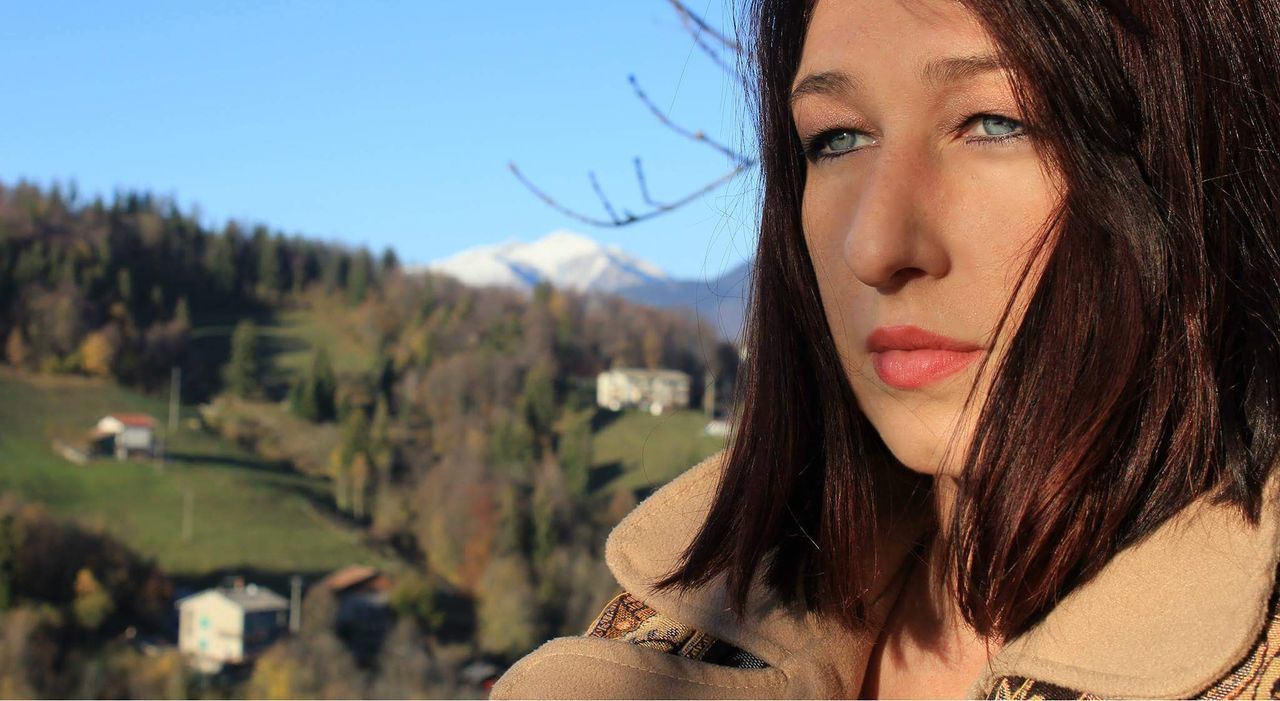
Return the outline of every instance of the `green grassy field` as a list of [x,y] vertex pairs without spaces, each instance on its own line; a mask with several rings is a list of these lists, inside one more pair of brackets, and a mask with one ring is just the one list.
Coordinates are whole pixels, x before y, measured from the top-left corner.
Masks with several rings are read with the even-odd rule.
[[[325,482],[280,470],[189,424],[194,411],[184,406],[179,430],[167,440],[170,453],[181,457],[164,464],[100,460],[77,466],[52,452],[53,438],[82,436],[103,415],[115,412],[145,412],[163,423],[167,415],[163,400],[148,398],[107,383],[79,378],[33,378],[0,370],[0,491],[12,491],[25,500],[42,502],[56,514],[110,532],[145,555],[154,557],[167,572],[180,576],[198,576],[213,571],[240,569],[276,572],[318,572],[353,563],[386,564],[378,554],[362,545],[358,532],[325,519],[313,504],[327,493]],[[193,517],[190,541],[182,533],[185,494],[190,493]]]
[[262,336],[268,347],[272,362],[277,369],[287,374],[304,372],[310,365],[314,349],[323,345],[327,350],[336,372],[363,372],[371,370],[374,359],[374,335],[371,329],[364,328],[367,320],[362,317],[360,310],[334,305],[320,313],[311,309],[298,309],[281,312],[267,325],[262,328]]
[[598,415],[598,422],[605,424],[595,433],[593,441],[593,472],[591,481],[598,490],[609,492],[619,489],[632,489],[642,494],[669,481],[705,458],[724,447],[725,439],[704,435],[703,430],[709,419],[703,412],[685,410],[657,416],[638,411],[627,411],[612,417],[607,414]]

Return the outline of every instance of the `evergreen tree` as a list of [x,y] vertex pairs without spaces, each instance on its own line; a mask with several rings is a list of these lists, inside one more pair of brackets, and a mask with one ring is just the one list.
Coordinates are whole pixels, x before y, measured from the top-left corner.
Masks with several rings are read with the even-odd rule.
[[536,454],[536,437],[521,414],[498,423],[492,430],[490,442],[490,463],[496,468],[518,482],[527,482],[530,478]]
[[183,296],[178,298],[174,311],[173,318],[174,322],[184,329],[191,329],[192,325],[192,319],[187,297]]
[[337,251],[330,251],[325,255],[322,273],[322,280],[325,292],[329,294],[334,293],[346,278],[348,264],[348,255]]
[[563,469],[566,490],[575,500],[586,494],[590,467],[593,459],[592,435],[590,419],[590,413],[585,412],[582,416],[571,422],[562,435],[559,444],[559,453],[560,463]]
[[399,260],[397,255],[393,249],[389,247],[383,251],[380,263],[380,275],[384,276],[389,273],[399,269]]
[[224,369],[223,377],[226,390],[240,397],[251,397],[259,394],[263,383],[263,368],[259,359],[259,338],[256,325],[252,321],[243,320],[238,322],[232,334],[230,359]]
[[390,412],[386,398],[380,396],[377,402],[370,430],[369,451],[371,460],[381,483],[389,480],[394,466],[394,448],[390,435]]
[[529,425],[537,436],[544,437],[550,434],[556,411],[554,380],[553,372],[548,363],[542,362],[530,369],[526,376],[520,400],[521,408]]
[[6,514],[0,517],[0,612],[8,609],[13,603],[13,592],[17,563],[17,529],[13,515]]
[[336,378],[326,348],[322,346],[316,350],[306,374],[296,379],[290,391],[290,408],[295,415],[313,422],[331,421],[335,416]]
[[367,250],[361,249],[357,254],[348,267],[345,283],[348,299],[353,304],[358,304],[364,301],[371,281],[372,269],[372,262],[371,257]]
[[284,291],[283,272],[279,240],[264,233],[258,241],[258,251],[259,255],[257,272],[259,293],[265,298],[272,299]]

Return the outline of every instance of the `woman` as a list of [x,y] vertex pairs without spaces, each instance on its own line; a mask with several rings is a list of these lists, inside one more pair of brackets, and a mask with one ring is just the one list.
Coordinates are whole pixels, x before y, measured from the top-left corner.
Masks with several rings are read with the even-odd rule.
[[1280,143],[1280,2],[1160,0],[757,0],[753,17],[764,191],[746,375],[737,429],[726,452],[688,472],[636,509],[611,535],[606,557],[623,590],[584,637],[553,640],[514,666],[495,687],[494,696],[883,697],[1178,696],[1280,694],[1280,624],[1273,620],[1280,514],[1273,468],[1280,436]]

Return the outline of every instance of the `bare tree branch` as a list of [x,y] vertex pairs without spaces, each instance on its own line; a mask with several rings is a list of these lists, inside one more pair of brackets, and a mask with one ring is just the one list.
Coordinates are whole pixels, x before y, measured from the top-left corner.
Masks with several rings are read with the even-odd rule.
[[749,160],[746,156],[730,148],[712,140],[701,130],[691,131],[676,124],[666,116],[663,112],[647,95],[640,86],[635,76],[631,75],[628,79],[636,95],[649,110],[659,122],[681,136],[696,142],[705,144],[724,155],[732,161],[738,163]]
[[591,185],[601,202],[606,211],[615,225],[622,223],[622,220],[618,217],[609,200],[603,191],[594,172],[593,171],[588,174]]
[[647,205],[657,208],[664,205],[653,200],[648,190],[646,179],[643,171],[641,159],[637,157],[633,159],[634,167],[639,187],[642,197]]
[[704,36],[709,34],[726,49],[737,55],[741,55],[741,48],[737,43],[728,41],[725,37],[709,28],[708,24],[685,6],[678,0],[669,0],[679,14],[682,25],[692,38],[696,46],[714,63],[733,79],[737,83],[741,84],[743,80],[737,66],[725,60],[717,49],[708,44]]
[[[635,158],[633,164],[642,199],[649,210],[637,214],[623,208],[620,215],[601,186],[594,172],[588,172],[588,178],[594,191],[607,215],[606,219],[584,213],[566,206],[538,187],[522,173],[514,162],[509,163],[509,168],[518,181],[544,203],[564,216],[589,225],[603,227],[621,227],[652,219],[687,205],[737,177],[756,165],[756,161],[744,154],[709,138],[703,130],[692,131],[676,124],[654,103],[640,86],[635,76],[631,75],[628,80],[637,97],[660,123],[680,136],[713,149],[732,161],[732,168],[717,178],[673,201],[665,202],[654,199],[650,192],[640,157]],[[687,7],[682,0],[667,0],[679,15],[685,30],[689,32],[698,48],[736,81],[742,82],[736,68],[722,57],[721,52],[726,51],[741,55],[742,49],[740,45],[714,29],[702,18]],[[704,37],[711,37],[722,49],[712,46]]]
[[650,210],[637,214],[624,210],[623,216],[617,216],[610,212],[612,219],[605,219],[591,216],[572,209],[562,204],[533,184],[519,169],[515,163],[509,163],[508,167],[519,181],[537,197],[554,210],[572,219],[589,225],[608,228],[616,228],[649,220],[685,206],[739,176],[752,166],[752,161],[741,164],[712,181],[676,200],[668,203],[652,203]]
[[729,38],[709,25],[706,21],[687,7],[682,0],[668,0],[672,6],[681,17],[682,22],[691,23],[697,27],[700,31],[712,37],[726,49],[736,54],[742,54],[743,50],[740,44],[735,40]]

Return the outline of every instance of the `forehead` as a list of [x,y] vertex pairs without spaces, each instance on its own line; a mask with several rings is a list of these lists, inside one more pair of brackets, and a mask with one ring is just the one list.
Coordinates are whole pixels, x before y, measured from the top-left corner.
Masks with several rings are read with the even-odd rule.
[[933,59],[954,56],[974,56],[994,53],[996,48],[975,15],[956,0],[818,0],[806,34],[798,77],[811,73],[839,70],[855,75],[878,71],[901,69],[918,69]]

